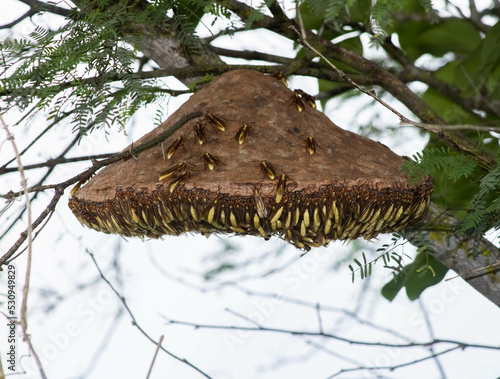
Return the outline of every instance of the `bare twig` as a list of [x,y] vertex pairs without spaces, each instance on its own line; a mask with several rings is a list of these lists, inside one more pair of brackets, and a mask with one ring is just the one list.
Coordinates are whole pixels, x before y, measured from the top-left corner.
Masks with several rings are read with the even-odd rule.
[[406,362],[401,364],[390,366],[369,366],[359,367],[348,369],[343,369],[332,375],[326,379],[330,379],[336,377],[340,375],[348,372],[352,372],[368,370],[388,370],[392,371],[396,369],[416,364],[427,360],[432,359],[438,356],[443,355],[461,348],[460,346],[456,346],[440,352],[418,359]]
[[21,307],[20,323],[23,331],[23,340],[28,344],[30,352],[33,354],[35,360],[42,378],[47,379],[40,360],[31,342],[30,336],[28,333],[27,308],[32,259],[32,248],[33,236],[32,217],[30,196],[28,190],[27,182],[18,149],[13,136],[10,132],[8,127],[4,120],[2,115],[0,115],[0,121],[7,135],[7,139],[11,142],[16,158],[21,178],[21,187],[26,200],[27,218],[28,224],[27,231],[28,245],[27,266],[26,271],[25,282],[23,288],[23,295]]
[[[427,311],[425,307],[421,298],[419,298],[418,303],[425,321],[427,328],[429,332],[429,336],[431,339],[435,339],[435,336],[433,328]],[[439,359],[436,353],[434,348],[431,344],[431,346],[429,346],[429,350],[431,353],[437,366],[440,373],[442,379],[446,379],[446,375]]]
[[[56,189],[54,196],[51,201],[48,205],[36,220],[31,225],[32,230],[35,230],[44,220],[48,216],[53,212],[60,198],[64,194],[64,189]],[[28,234],[28,228],[24,231],[23,231],[18,239],[10,249],[0,259],[0,271],[2,270],[2,266],[8,261],[21,246],[27,238]]]
[[151,373],[157,356],[162,343],[164,338],[164,335],[162,335],[159,340],[153,357],[150,367],[147,374],[146,379],[149,379]]
[[496,262],[496,263],[490,265],[465,272],[450,278],[448,278],[444,281],[448,281],[461,277],[463,278],[471,274],[477,273],[484,270],[483,275],[495,270],[494,269],[498,267],[500,268],[500,262]]
[[119,299],[132,320],[132,324],[138,328],[143,335],[157,346],[159,346],[161,350],[168,354],[168,355],[182,363],[187,365],[195,370],[205,377],[207,378],[211,378],[209,375],[193,364],[186,359],[185,358],[181,358],[167,350],[161,346],[161,341],[156,341],[151,337],[145,331],[138,323],[134,315],[130,309],[125,299],[114,287],[109,280],[105,277],[92,252],[88,250],[86,251],[90,256],[99,273],[101,277],[115,294]]
[[323,325],[321,316],[320,303],[317,303],[316,306],[316,312],[318,321],[319,331],[321,333],[323,333]]
[[[35,240],[48,223],[54,213],[52,212],[50,212],[47,217],[43,224],[39,229],[34,235],[32,239],[32,243]],[[14,256],[5,263],[9,264],[12,261],[16,259],[16,258],[27,250],[29,245],[25,247],[25,248],[18,252],[18,254]]]
[[[79,162],[88,160],[108,158],[117,153],[109,153],[105,154],[99,154],[87,156],[81,156],[72,158],[68,158],[61,156],[56,158],[50,159],[44,162],[24,166],[24,171],[28,170],[41,168],[46,167],[55,167],[56,165],[70,163]],[[7,173],[14,172],[18,171],[18,167],[12,167],[10,168],[0,168],[0,175]]]
[[[434,132],[446,130],[465,130],[482,131],[495,132],[500,133],[500,126],[487,126],[481,125],[463,124],[449,125],[433,124],[414,122],[409,123],[409,125],[416,126],[425,130]],[[408,124],[402,121],[401,124]]]
[[500,345],[490,345],[466,343],[460,341],[444,339],[435,339],[425,342],[392,343],[384,342],[372,342],[352,339],[341,337],[331,333],[289,329],[266,327],[259,325],[254,327],[250,327],[226,325],[204,324],[190,322],[165,318],[169,324],[175,324],[189,326],[199,329],[215,329],[232,330],[249,331],[272,332],[281,334],[285,334],[293,336],[312,336],[332,339],[354,345],[367,346],[373,346],[397,348],[404,348],[427,347],[431,345],[444,344],[451,344],[456,345],[455,348],[479,348],[493,350],[500,350]]

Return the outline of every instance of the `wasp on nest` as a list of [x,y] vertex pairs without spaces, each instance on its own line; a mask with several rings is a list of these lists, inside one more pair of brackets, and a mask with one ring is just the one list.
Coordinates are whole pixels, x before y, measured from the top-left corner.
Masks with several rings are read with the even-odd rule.
[[315,108],[314,98],[300,90],[290,91],[282,77],[275,77],[248,70],[239,70],[226,73],[196,93],[162,124],[134,144],[140,144],[167,130],[186,112],[201,111],[204,115],[189,122],[164,141],[165,149],[161,145],[139,153],[136,159],[117,162],[106,167],[73,194],[68,205],[83,225],[106,233],[157,238],[163,235],[178,235],[186,232],[223,233],[261,236],[266,239],[275,234],[300,249],[327,245],[331,240],[351,240],[360,237],[371,239],[380,233],[398,231],[423,219],[433,188],[432,178],[428,178],[417,184],[409,184],[401,170],[403,159],[383,145],[340,128]]

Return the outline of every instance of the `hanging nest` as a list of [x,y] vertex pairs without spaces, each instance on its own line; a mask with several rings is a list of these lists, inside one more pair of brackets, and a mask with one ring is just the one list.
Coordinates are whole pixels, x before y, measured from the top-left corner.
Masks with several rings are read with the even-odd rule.
[[208,236],[213,233],[261,236],[266,239],[275,234],[302,250],[326,245],[333,240],[371,239],[381,233],[398,231],[422,220],[433,189],[432,179],[428,178],[415,185],[409,184],[401,169],[403,159],[383,145],[340,128],[315,108],[314,99],[303,91],[288,89],[283,78],[248,70],[227,72],[195,94],[162,124],[136,142],[136,146],[166,131],[185,113],[201,111],[203,116],[188,122],[162,143],[141,153],[136,157],[117,162],[106,167],[82,187],[75,190],[69,202],[70,208],[82,224],[95,230],[131,237],[159,237],[163,235],[177,235],[187,232],[198,232]]

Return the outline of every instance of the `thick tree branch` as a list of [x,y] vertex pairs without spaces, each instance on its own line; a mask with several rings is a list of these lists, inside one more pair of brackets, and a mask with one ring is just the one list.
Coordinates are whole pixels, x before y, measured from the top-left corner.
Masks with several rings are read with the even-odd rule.
[[[495,304],[500,307],[500,267],[497,262],[500,262],[500,250],[490,242],[484,238],[478,240],[474,239],[461,238],[452,232],[435,230],[431,227],[426,230],[411,231],[409,230],[403,233],[404,237],[411,243],[415,243],[423,239],[427,240],[434,250],[434,257],[442,263],[453,270],[465,279],[469,284]],[[446,213],[442,210],[432,203],[423,222],[429,225],[436,223],[450,225],[450,226],[457,225],[458,221],[452,217],[444,214]],[[468,274],[471,270],[477,270],[472,275]]]
[[42,12],[47,12],[52,14],[61,16],[65,17],[69,16],[71,11],[68,9],[60,7],[52,3],[48,3],[37,0],[18,0],[21,2],[29,6],[31,10],[35,13]]
[[39,13],[37,11],[31,8],[28,11],[16,19],[11,22],[6,24],[0,25],[0,30],[3,29],[9,29],[16,25],[25,19],[31,17],[37,13]]
[[242,51],[222,48],[211,45],[210,49],[217,54],[228,57],[245,59],[248,60],[259,60],[263,61],[276,63],[284,65],[288,65],[295,61],[293,59],[271,54],[264,53],[255,51]]

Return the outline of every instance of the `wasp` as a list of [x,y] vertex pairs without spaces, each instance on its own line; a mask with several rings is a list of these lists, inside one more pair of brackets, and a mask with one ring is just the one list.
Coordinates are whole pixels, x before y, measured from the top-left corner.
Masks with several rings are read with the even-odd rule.
[[194,126],[194,131],[195,137],[199,144],[202,145],[206,140],[206,138],[205,134],[204,127],[202,124],[198,123]]
[[301,112],[303,111],[303,101],[299,94],[298,95],[297,90],[292,93],[292,100],[296,106],[298,111]]
[[225,131],[225,126],[221,119],[215,116],[210,113],[207,113],[206,116],[211,123],[218,129],[221,131]]
[[288,87],[288,84],[286,79],[284,75],[280,72],[276,72],[271,75],[271,76],[280,81],[287,87]]
[[260,164],[261,169],[265,175],[269,177],[272,180],[274,180],[276,176],[276,171],[274,167],[269,163],[265,161],[262,161]]
[[187,167],[187,163],[185,162],[180,162],[167,170],[160,175],[159,180],[160,181],[164,181],[170,178],[176,171],[180,171],[185,169]]
[[183,137],[179,137],[168,147],[167,152],[167,159],[171,159],[179,147],[184,141]]
[[70,194],[70,196],[73,196],[76,191],[81,187],[81,185],[88,181],[88,180],[92,178],[93,174],[91,174],[83,177],[75,186],[71,191]]
[[282,174],[278,182],[276,190],[276,203],[278,204],[280,203],[285,192],[285,190],[287,178],[286,174]]
[[275,213],[271,220],[270,219],[271,224],[277,223],[283,212],[284,207],[282,205]]
[[217,164],[219,164],[222,162],[215,156],[210,154],[210,153],[207,152],[203,154],[202,159],[204,160],[206,167],[207,167],[211,170],[213,170]]
[[298,89],[293,92],[298,96],[300,96],[302,103],[304,102],[306,103],[313,108],[316,109],[316,105],[314,97],[308,94],[305,91]]
[[176,187],[179,183],[181,181],[185,180],[190,176],[190,172],[184,172],[173,179],[173,180],[170,184],[170,192],[173,193]]
[[249,132],[249,126],[246,124],[244,124],[239,130],[236,134],[235,137],[236,141],[241,145],[244,141]]
[[265,206],[261,196],[257,188],[255,186],[253,189],[254,195],[254,199],[257,211],[258,216],[261,218],[265,218],[267,215],[267,210]]
[[313,137],[307,137],[305,141],[306,145],[306,151],[311,155],[313,155],[316,151],[316,143]]

